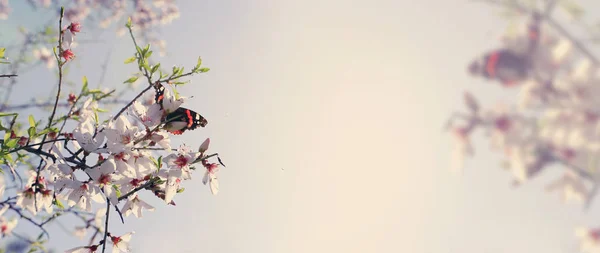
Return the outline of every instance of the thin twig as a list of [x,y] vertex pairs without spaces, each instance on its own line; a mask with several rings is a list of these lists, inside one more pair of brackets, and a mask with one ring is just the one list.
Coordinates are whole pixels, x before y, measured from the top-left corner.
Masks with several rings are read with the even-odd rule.
[[146,92],[152,88],[154,86],[150,85],[143,90],[135,97],[125,106],[113,117],[113,120],[115,120],[130,106]]
[[107,208],[105,216],[105,226],[104,231],[103,244],[102,253],[105,253],[106,246],[107,244],[108,228],[109,220],[110,206],[110,200],[111,199],[107,198],[107,204],[106,208]]
[[[60,13],[59,24],[59,31],[58,48],[59,54],[57,57],[55,53],[59,72],[58,88],[53,109],[48,121],[48,125],[47,125],[46,129],[51,127],[52,123],[58,104],[62,87],[62,83],[63,73],[62,68],[63,64],[60,59],[60,54],[61,56],[63,52],[62,45],[62,23],[64,15],[64,7],[61,7]],[[39,186],[39,182],[41,169],[42,160],[41,159],[37,169],[36,179],[35,184]],[[34,204],[37,211],[37,193],[34,196]],[[45,141],[49,133],[45,133],[43,137],[41,142]],[[38,151],[42,149],[43,145],[40,145]],[[40,188],[37,186],[36,190]]]

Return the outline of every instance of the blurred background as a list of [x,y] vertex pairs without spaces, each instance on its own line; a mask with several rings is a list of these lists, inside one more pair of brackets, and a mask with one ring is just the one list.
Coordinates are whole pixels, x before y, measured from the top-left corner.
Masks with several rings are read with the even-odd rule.
[[[479,136],[474,139],[476,157],[468,161],[462,174],[450,173],[451,137],[440,130],[452,111],[463,108],[461,96],[466,89],[476,95],[485,107],[514,99],[514,93],[468,75],[466,67],[479,53],[496,47],[507,24],[493,7],[473,1],[393,1],[313,0],[205,1],[179,0],[180,17],[161,30],[161,38],[167,42],[167,55],[154,59],[164,66],[193,66],[200,55],[211,72],[189,78],[192,82],[178,90],[185,96],[194,96],[186,106],[203,114],[210,121],[207,127],[173,139],[174,144],[185,143],[194,147],[210,136],[212,151],[218,152],[227,166],[220,171],[220,193],[213,197],[198,175],[184,184],[185,192],[176,196],[177,207],[168,206],[148,195],[147,201],[158,209],[139,219],[128,217],[124,226],[118,219],[112,219],[110,225],[116,232],[136,231],[131,243],[134,252],[211,253],[348,252],[478,252],[540,252],[551,253],[576,252],[577,244],[573,228],[582,225],[598,226],[597,204],[585,213],[579,205],[564,205],[557,198],[544,192],[544,187],[552,173],[545,173],[532,182],[513,188],[511,176],[500,167],[500,155],[490,151],[488,142]],[[117,37],[113,30],[86,30],[86,22],[78,39],[96,41],[78,44],[67,79],[78,84],[85,74],[94,86],[101,77],[100,69],[108,54],[109,63],[103,85],[117,87],[136,71],[135,66],[124,65],[123,61],[133,55],[134,49],[128,36]],[[0,44],[10,44],[20,41],[17,25],[32,29],[50,21],[58,8],[34,11],[25,1],[10,1],[13,12],[7,20],[0,21]],[[27,101],[33,96],[45,96],[54,86],[54,72],[41,65],[21,76],[11,102]],[[59,252],[88,243],[87,239],[79,240],[58,224],[50,227],[53,232],[50,245]],[[584,0],[586,8],[600,7],[598,3]],[[71,229],[76,221],[65,218],[64,226]]]

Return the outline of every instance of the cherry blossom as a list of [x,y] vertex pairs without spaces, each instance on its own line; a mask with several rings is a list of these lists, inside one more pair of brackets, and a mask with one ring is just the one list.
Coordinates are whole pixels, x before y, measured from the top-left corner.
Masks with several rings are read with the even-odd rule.
[[148,128],[152,128],[158,125],[161,121],[162,112],[159,104],[153,104],[147,107],[141,104],[141,103],[137,101],[132,104],[131,110],[135,116],[138,121]]
[[17,226],[18,220],[14,218],[10,220],[8,220],[3,216],[6,212],[10,206],[5,204],[0,210],[0,238],[11,235],[12,230]]
[[94,117],[95,113],[98,109],[98,103],[92,98],[88,98],[83,104],[79,110],[78,111],[78,116],[80,117],[80,121],[84,121]]
[[217,173],[219,169],[219,165],[214,163],[205,163],[206,171],[203,178],[203,183],[205,186],[208,182],[209,183],[210,189],[212,194],[215,195],[218,193],[219,189],[219,185],[218,180],[216,174]]
[[135,126],[132,125],[126,116],[122,115],[114,121],[110,122],[107,129],[105,130],[107,141],[108,151],[114,153],[118,153],[123,152],[130,149],[138,138],[139,129]]
[[103,132],[96,132],[94,125],[91,118],[88,118],[84,121],[79,123],[78,127],[73,131],[73,136],[77,142],[77,144],[87,152],[94,152],[98,150],[104,143],[104,139],[105,133]]
[[87,182],[71,181],[66,187],[69,191],[67,199],[69,206],[76,206],[88,212],[92,211],[91,206],[91,199],[98,203],[104,203],[105,201],[102,195],[99,187],[93,184]]
[[128,198],[127,202],[125,204],[122,209],[124,213],[125,216],[129,216],[131,214],[138,218],[142,218],[142,210],[145,209],[149,211],[153,211],[156,209],[155,208],[142,200],[136,195],[138,194],[135,194],[131,196],[133,197]]
[[93,181],[102,191],[106,196],[108,196],[111,202],[116,205],[118,201],[117,193],[113,187],[113,182],[117,181],[121,175],[115,174],[116,170],[116,165],[113,159],[109,159],[104,161],[99,167],[88,169],[87,172],[90,177]]
[[125,253],[129,252],[129,243],[131,239],[131,236],[136,232],[132,232],[119,236],[115,236],[109,235],[110,237],[110,241],[113,245],[113,249],[112,252],[115,253],[123,252]]

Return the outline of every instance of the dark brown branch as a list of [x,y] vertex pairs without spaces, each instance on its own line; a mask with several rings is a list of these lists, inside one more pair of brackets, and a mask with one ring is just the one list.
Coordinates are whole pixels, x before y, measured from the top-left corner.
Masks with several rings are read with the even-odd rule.
[[16,77],[19,75],[13,74],[2,74],[1,76],[0,74],[0,78],[7,78]]

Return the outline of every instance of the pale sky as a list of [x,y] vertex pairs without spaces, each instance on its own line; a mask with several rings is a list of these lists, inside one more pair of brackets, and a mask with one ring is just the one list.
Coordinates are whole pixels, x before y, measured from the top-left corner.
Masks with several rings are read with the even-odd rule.
[[[515,189],[511,188],[511,176],[500,168],[500,155],[492,154],[485,139],[476,137],[476,158],[468,162],[463,176],[449,172],[450,136],[440,132],[443,123],[453,110],[462,109],[461,94],[466,89],[484,100],[483,104],[488,107],[511,96],[497,94],[503,90],[497,86],[468,76],[465,67],[478,54],[499,45],[497,40],[505,25],[489,6],[466,1],[422,1],[280,0],[242,1],[180,0],[181,17],[162,30],[168,45],[169,55],[159,60],[163,66],[180,65],[192,66],[200,55],[211,70],[208,74],[191,78],[192,82],[179,91],[194,98],[186,105],[209,119],[208,128],[187,133],[173,141],[197,146],[207,137],[211,137],[211,150],[220,153],[227,167],[220,171],[221,192],[215,197],[202,183],[200,173],[184,184],[186,191],[176,196],[176,208],[148,198],[158,208],[140,220],[130,216],[123,227],[117,219],[110,221],[116,232],[137,231],[132,241],[133,252],[290,253],[435,252],[488,253],[575,252],[576,243],[573,230],[578,225],[600,225],[593,215],[598,205],[585,214],[579,206],[564,206],[558,197],[544,193],[543,186],[559,174],[548,172],[537,180]],[[127,36],[113,40],[112,32],[104,32],[108,44],[79,45],[79,58],[73,63],[84,67],[71,70],[67,78],[78,83],[83,75],[98,81],[98,68],[113,43],[112,63],[105,81],[118,85],[135,70],[121,63],[134,51]],[[36,86],[20,96],[45,94],[55,84],[40,82],[40,78],[53,76],[40,67],[37,75],[22,78],[24,84]],[[52,245],[62,250],[86,243],[55,229]],[[25,13],[6,22],[1,28],[20,22],[32,22]],[[90,31],[80,37],[91,38],[98,36]],[[28,9],[14,4],[15,11]]]

